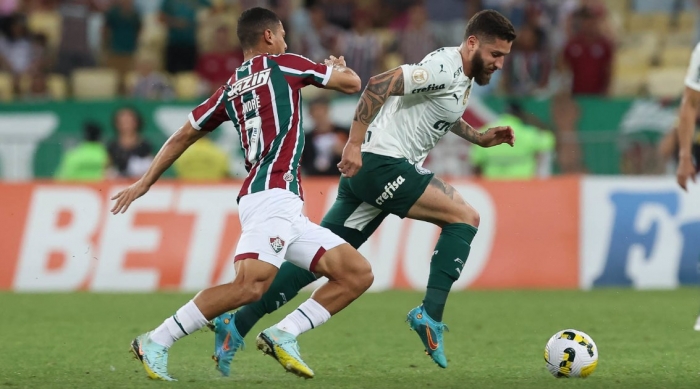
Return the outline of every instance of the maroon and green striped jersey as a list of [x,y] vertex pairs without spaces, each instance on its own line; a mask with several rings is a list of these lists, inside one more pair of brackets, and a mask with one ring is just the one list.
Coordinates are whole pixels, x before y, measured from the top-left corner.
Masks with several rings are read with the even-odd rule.
[[304,132],[302,128],[301,89],[308,85],[324,87],[329,79],[333,68],[312,61],[302,56],[293,54],[269,55],[257,56],[243,63],[232,76],[227,83],[190,113],[189,119],[195,130],[212,131],[225,121],[231,120],[239,134],[248,174],[238,197],[274,188],[287,189],[303,198],[299,165],[304,145]]

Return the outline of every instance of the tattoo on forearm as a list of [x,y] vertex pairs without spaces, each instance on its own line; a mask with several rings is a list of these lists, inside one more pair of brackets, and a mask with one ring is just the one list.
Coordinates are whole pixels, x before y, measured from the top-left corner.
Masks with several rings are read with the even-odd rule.
[[429,185],[435,187],[447,195],[450,199],[454,199],[455,189],[450,185],[446,183],[440,179],[436,177],[433,177],[430,182]]
[[477,144],[481,141],[483,134],[478,131],[472,127],[465,121],[462,118],[452,125],[450,130],[457,135],[467,140],[472,143]]
[[404,83],[403,74],[400,68],[395,68],[379,75],[372,77],[362,94],[355,113],[354,120],[359,122],[365,125],[369,125],[379,111],[386,100],[390,96],[399,96],[404,94]]

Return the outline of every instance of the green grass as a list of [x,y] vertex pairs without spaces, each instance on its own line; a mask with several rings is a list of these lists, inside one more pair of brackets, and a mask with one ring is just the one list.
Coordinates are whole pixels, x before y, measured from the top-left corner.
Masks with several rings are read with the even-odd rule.
[[[589,292],[567,291],[475,291],[455,293],[450,296],[445,320],[452,329],[446,336],[446,351],[450,365],[446,370],[439,369],[423,352],[419,339],[404,323],[405,313],[421,301],[421,293],[393,292],[366,295],[325,325],[300,337],[301,353],[316,373],[316,378],[307,381],[285,373],[281,366],[255,349],[254,337],[259,330],[277,321],[304,300],[298,298],[273,315],[267,317],[247,336],[248,348],[239,353],[234,362],[234,376],[220,377],[211,360],[213,337],[210,332],[201,331],[177,343],[170,352],[170,372],[181,381],[172,383],[150,381],[141,367],[127,352],[129,342],[134,336],[153,328],[190,298],[191,294],[0,294],[0,388],[206,388],[210,387],[249,388],[630,388],[700,388],[700,334],[691,330],[700,302],[700,292],[696,289],[656,292],[644,292],[612,289]],[[543,348],[548,338],[559,330],[570,327],[585,331],[596,341],[600,354],[598,369],[587,379],[555,379],[546,370],[543,359]]]

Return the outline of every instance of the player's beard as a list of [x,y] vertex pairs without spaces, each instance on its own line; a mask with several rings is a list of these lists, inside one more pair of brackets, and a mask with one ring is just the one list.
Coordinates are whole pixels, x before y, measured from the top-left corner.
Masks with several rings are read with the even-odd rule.
[[485,64],[480,52],[478,50],[474,56],[472,60],[472,66],[471,73],[473,76],[476,83],[481,86],[486,85],[490,82],[490,79],[493,72],[490,72],[486,69]]

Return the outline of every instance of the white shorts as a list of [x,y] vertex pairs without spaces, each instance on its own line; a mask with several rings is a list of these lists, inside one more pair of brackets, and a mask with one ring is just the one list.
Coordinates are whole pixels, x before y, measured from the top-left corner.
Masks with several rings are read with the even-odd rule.
[[291,192],[283,189],[274,188],[269,190],[246,195],[240,199],[238,211],[242,229],[242,233],[236,248],[234,261],[245,259],[257,259],[271,264],[278,267],[286,260],[298,266],[313,272],[317,263],[326,251],[346,242],[329,230],[310,221],[302,212],[303,202],[298,196]]

